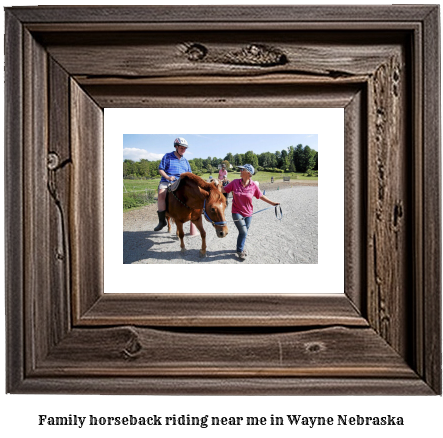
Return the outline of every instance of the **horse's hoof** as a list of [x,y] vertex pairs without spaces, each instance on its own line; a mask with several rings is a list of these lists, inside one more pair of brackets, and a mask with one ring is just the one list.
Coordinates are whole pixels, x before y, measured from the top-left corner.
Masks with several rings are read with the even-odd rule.
[[204,258],[208,255],[207,254],[205,250],[204,252],[200,250],[199,255],[200,258]]
[[184,254],[185,254],[187,250],[186,249],[184,246],[182,249],[181,247],[181,253]]

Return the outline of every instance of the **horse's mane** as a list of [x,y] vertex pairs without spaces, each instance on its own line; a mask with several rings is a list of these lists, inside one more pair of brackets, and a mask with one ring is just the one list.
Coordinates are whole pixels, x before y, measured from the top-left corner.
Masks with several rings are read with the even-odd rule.
[[216,187],[211,183],[209,183],[204,180],[200,177],[192,173],[188,172],[180,174],[180,178],[183,180],[187,179],[194,182],[200,187],[205,190],[209,190],[208,191],[212,189],[212,187]]
[[222,195],[222,194],[218,187],[212,183],[208,183],[202,178],[192,173],[188,172],[180,174],[180,178],[183,180],[187,179],[187,180],[195,182],[198,186],[204,190],[209,192],[209,199]]

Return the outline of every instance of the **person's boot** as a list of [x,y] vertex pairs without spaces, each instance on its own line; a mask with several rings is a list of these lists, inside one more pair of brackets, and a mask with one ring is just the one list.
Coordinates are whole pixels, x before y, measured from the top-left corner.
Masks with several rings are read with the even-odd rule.
[[165,210],[163,211],[157,211],[158,216],[159,220],[159,224],[154,228],[154,231],[159,231],[164,228],[167,224],[167,222],[165,216],[166,212]]

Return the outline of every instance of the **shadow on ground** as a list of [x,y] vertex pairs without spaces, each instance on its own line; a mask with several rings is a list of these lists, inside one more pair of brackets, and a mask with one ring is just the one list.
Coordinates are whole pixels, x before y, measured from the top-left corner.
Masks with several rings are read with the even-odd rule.
[[200,257],[201,240],[200,236],[191,237],[185,235],[185,244],[187,248],[185,254],[181,253],[179,238],[172,234],[162,231],[158,232],[150,231],[123,231],[123,242],[124,264],[141,263],[163,263],[161,262],[173,263],[175,260],[204,263],[237,258],[234,250],[207,250],[207,257]]

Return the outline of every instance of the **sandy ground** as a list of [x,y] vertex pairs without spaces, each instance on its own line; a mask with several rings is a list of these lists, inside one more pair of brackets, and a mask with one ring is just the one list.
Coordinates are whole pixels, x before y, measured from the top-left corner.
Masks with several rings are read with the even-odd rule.
[[[176,264],[197,263],[224,264],[228,263],[265,264],[318,264],[318,188],[316,182],[288,182],[277,181],[274,184],[261,182],[260,187],[269,199],[281,203],[283,214],[282,221],[275,218],[274,207],[254,215],[246,242],[247,257],[243,261],[236,256],[236,244],[238,233],[231,216],[232,199],[230,199],[225,215],[228,222],[229,234],[224,238],[218,238],[211,224],[203,221],[207,235],[207,257],[200,258],[201,239],[198,230],[196,236],[190,236],[190,223],[185,223],[185,243],[187,250],[184,255],[180,251],[180,241],[175,235],[175,225],[169,235],[166,227],[160,232],[152,231],[158,222],[155,205],[124,213],[124,264]],[[254,198],[254,212],[271,206]]]

